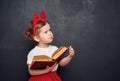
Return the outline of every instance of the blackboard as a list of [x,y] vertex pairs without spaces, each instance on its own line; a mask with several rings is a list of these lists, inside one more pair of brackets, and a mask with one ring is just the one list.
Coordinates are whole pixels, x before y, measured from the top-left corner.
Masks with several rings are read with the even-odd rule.
[[33,13],[35,13],[39,14],[42,9],[44,9],[47,15],[47,19],[51,24],[54,35],[54,40],[52,44],[56,45],[57,46],[64,45],[68,46],[71,45],[74,47],[75,51],[75,55],[73,59],[69,65],[65,67],[59,67],[58,72],[62,79],[62,81],[120,81],[120,49],[120,13],[120,4],[119,6],[120,1],[118,0],[0,0],[0,36],[1,34],[0,43],[0,77],[0,81],[26,81],[29,79],[30,75],[28,74],[26,62],[27,53],[34,47],[34,42],[30,41],[25,38],[23,33],[24,33],[27,27],[27,25],[31,20]]

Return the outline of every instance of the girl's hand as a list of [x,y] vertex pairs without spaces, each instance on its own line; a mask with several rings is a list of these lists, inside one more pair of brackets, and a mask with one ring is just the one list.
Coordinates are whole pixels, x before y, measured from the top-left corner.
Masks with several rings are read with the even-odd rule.
[[52,71],[57,64],[57,61],[55,64],[51,66],[47,66],[46,69],[47,73]]
[[73,50],[72,46],[69,46],[69,53],[70,57],[73,57],[75,53],[74,48]]

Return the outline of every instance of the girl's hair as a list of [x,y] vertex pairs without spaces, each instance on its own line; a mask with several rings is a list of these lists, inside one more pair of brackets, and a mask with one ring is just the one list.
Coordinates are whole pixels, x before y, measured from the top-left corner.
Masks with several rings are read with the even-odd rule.
[[40,28],[41,28],[47,24],[49,22],[45,20],[40,20],[40,22],[39,20],[35,26],[35,33],[34,31],[34,27],[32,21],[28,24],[28,28],[26,32],[25,31],[25,35],[28,39],[32,39],[32,41],[34,36],[39,34],[40,30]]

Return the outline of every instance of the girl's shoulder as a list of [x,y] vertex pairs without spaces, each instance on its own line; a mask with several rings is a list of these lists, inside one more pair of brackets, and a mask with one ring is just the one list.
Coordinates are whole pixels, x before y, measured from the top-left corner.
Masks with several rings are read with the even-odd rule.
[[28,55],[32,55],[38,52],[40,48],[39,48],[36,46],[30,50],[28,54]]
[[58,49],[58,47],[54,45],[50,45],[49,48],[53,48]]
[[49,45],[49,47],[47,48],[40,48],[37,46],[36,46],[29,51],[29,54],[34,53],[41,51],[48,50],[54,50],[58,49],[58,47],[54,45]]

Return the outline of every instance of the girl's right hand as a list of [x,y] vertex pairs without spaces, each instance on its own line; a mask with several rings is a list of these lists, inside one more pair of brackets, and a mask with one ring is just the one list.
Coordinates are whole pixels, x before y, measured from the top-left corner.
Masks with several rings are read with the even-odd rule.
[[55,64],[51,66],[47,66],[46,69],[47,73],[52,71],[57,64],[57,61]]

